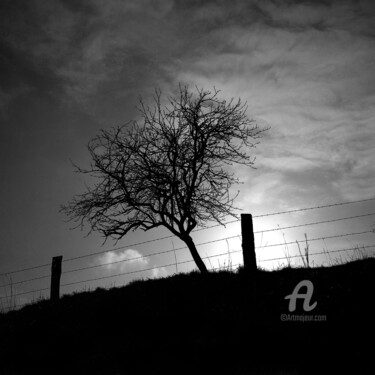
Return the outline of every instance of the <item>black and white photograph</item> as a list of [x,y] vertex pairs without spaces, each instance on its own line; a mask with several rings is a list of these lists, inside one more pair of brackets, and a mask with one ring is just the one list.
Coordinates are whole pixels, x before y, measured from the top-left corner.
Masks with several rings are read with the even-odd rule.
[[48,374],[69,375],[181,374],[280,375],[329,374],[374,374],[375,196],[375,0],[0,0],[0,375]]

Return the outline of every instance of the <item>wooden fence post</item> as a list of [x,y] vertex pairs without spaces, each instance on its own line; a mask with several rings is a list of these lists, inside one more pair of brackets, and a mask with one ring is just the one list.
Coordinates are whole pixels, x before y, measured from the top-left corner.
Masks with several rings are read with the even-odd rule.
[[62,260],[63,256],[57,256],[52,258],[52,271],[51,280],[50,299],[51,301],[55,301],[59,300],[60,296],[60,283],[62,264]]
[[253,229],[252,214],[241,214],[241,222],[242,242],[244,269],[247,271],[256,271],[257,269],[256,258],[254,236]]

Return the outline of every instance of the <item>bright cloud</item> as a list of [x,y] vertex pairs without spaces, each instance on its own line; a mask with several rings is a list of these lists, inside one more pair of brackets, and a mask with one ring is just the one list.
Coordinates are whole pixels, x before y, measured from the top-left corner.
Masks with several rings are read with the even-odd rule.
[[114,251],[108,252],[100,256],[97,260],[98,263],[104,265],[108,270],[113,271],[119,271],[124,272],[131,269],[131,270],[140,269],[148,265],[150,260],[146,257],[143,257],[139,251],[132,249],[128,249],[123,251]]
[[[256,175],[250,171],[245,195],[255,203],[270,196],[286,199],[291,196],[302,201],[312,197],[318,201],[327,196],[334,195],[336,200],[361,198],[372,196],[371,190],[375,183],[375,179],[371,160],[375,157],[374,148],[367,140],[375,138],[375,109],[368,103],[373,102],[375,88],[375,39],[370,32],[374,19],[373,8],[369,2],[364,1],[357,4],[333,2],[329,5],[309,3],[303,5],[290,2],[254,2],[261,11],[251,13],[258,14],[256,21],[251,17],[249,23],[221,27],[211,31],[206,38],[207,45],[214,46],[204,55],[192,56],[184,65],[179,76],[181,80],[204,87],[218,86],[225,97],[240,97],[248,102],[250,116],[270,124],[272,128],[256,151],[257,159],[256,164],[262,173]],[[216,40],[221,40],[221,49],[217,45]],[[364,14],[360,22],[358,18],[359,14]]]
[[152,271],[152,278],[159,278],[169,276],[169,274],[168,270],[164,267],[160,267],[158,268],[154,268]]

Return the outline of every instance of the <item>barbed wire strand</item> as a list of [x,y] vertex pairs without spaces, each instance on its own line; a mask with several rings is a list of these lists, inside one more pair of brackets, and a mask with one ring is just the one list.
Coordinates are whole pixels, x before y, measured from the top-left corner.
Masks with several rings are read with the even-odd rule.
[[[188,248],[186,246],[175,249],[171,249],[155,253],[148,254],[121,260],[119,261],[109,262],[91,266],[78,268],[71,270],[63,271],[62,274],[71,273],[85,270],[90,269],[102,267],[114,264],[134,261],[146,258],[153,256],[158,255],[169,253],[175,251],[179,251]],[[52,276],[50,275],[42,276],[10,283],[2,285],[0,287],[4,287],[24,283],[37,280],[47,278]],[[223,241],[233,238],[238,237],[238,235],[232,236],[216,240],[209,241],[202,243],[196,244],[196,246],[199,246],[211,243]]]
[[[229,269],[233,272],[234,271],[242,265],[241,263],[236,263],[238,264],[225,265],[217,267],[212,268],[209,270],[214,271],[216,271],[222,269]],[[32,302],[28,302],[21,304],[15,304],[11,306],[7,307],[4,307],[3,310],[6,309],[9,311],[14,310],[17,308],[22,308],[28,305],[31,305],[35,303],[36,302],[30,301]],[[0,315],[2,313],[4,313],[4,311],[0,311]],[[45,301],[48,299],[44,299]]]
[[254,234],[264,233],[269,232],[287,229],[291,229],[303,227],[308,226],[323,224],[341,221],[365,217],[374,216],[375,214],[375,213],[371,213],[369,214],[365,214],[348,217],[327,220],[316,222],[301,224],[291,226],[281,227],[257,231],[254,232]]
[[[71,283],[61,284],[60,287],[63,287],[82,283],[86,282],[90,282],[98,280],[106,279],[114,277],[124,276],[153,270],[173,266],[177,265],[175,261],[174,263],[168,264],[165,265],[138,270],[125,272],[113,275],[109,275],[97,278],[90,279],[73,282]],[[21,295],[35,293],[50,289],[45,287],[44,289],[34,290],[27,292],[23,292],[12,295],[12,298]],[[215,257],[231,254],[243,251],[241,249],[237,251],[229,252],[219,254],[215,254],[210,256],[202,257],[202,259],[214,258]],[[192,258],[191,260],[179,262],[177,264],[183,264],[195,262]],[[0,298],[1,299],[5,299],[10,297],[4,296]]]
[[[344,248],[346,249],[342,249],[318,252],[310,253],[308,254],[309,258],[311,256],[326,254],[341,252],[348,251],[360,251],[360,249],[354,248]],[[301,257],[300,253],[299,255],[287,256],[287,255],[282,257],[274,258],[269,259],[257,260],[257,263],[286,259],[293,258],[301,258]],[[361,249],[374,248],[375,248],[375,244],[373,245],[362,246]]]
[[[98,278],[84,280],[61,285],[61,287],[73,285],[85,282],[88,282],[122,276],[138,273],[166,267],[175,266],[176,262],[170,264],[138,270],[122,273],[114,275],[105,276]],[[359,235],[367,233],[372,233],[372,231],[366,231],[362,232],[359,232],[330,236],[309,239],[309,242],[314,241],[348,236],[355,235]],[[282,246],[296,244],[296,242],[285,242],[283,243],[267,245],[256,247],[256,249],[263,248],[278,246]],[[201,259],[207,259],[220,256],[233,254],[234,253],[240,252],[243,250],[238,250],[234,251],[203,257]],[[48,288],[19,293],[12,296],[15,297],[20,295],[34,293],[50,289]],[[343,251],[347,251],[350,249],[340,249],[342,250],[330,251],[325,251],[318,253],[313,253],[308,255],[314,255],[322,254],[338,252]],[[274,260],[287,259],[288,255],[280,258],[273,258],[265,260],[259,260],[259,262],[262,262]],[[194,260],[186,260],[188,261],[177,262],[178,265],[188,263],[194,262]],[[73,272],[91,268],[92,267],[86,268],[70,271]],[[375,244],[370,246],[362,246],[365,248],[375,247]],[[291,258],[300,257],[300,254],[295,256],[288,256]],[[4,296],[5,297],[0,297],[0,299],[5,299],[10,297]],[[213,241],[209,241],[209,243],[219,241],[218,239]],[[119,263],[121,262],[113,262],[106,265],[112,264]],[[69,274],[69,271],[64,272]],[[232,237],[238,237],[237,235]],[[174,250],[180,250],[181,248]],[[356,250],[355,248],[351,250]],[[205,244],[201,243],[200,245]]]
[[[175,266],[176,262],[160,266],[147,268],[139,270],[131,271],[120,273],[113,275],[109,275],[97,278],[84,280],[61,285],[61,287],[68,286],[80,283],[86,282],[90,282],[98,280],[106,279],[114,277],[117,277],[129,275],[142,272],[151,271],[155,269],[157,269]],[[202,257],[202,260],[212,258],[219,257],[217,256],[229,255],[235,253],[243,251],[241,250],[235,250],[237,251],[222,253],[204,257]],[[177,263],[178,265],[183,264],[189,263],[193,263],[195,261],[192,259],[190,260],[182,261]]]
[[[334,253],[348,251],[354,251],[359,250],[356,248],[344,248],[346,249],[341,249],[328,251],[324,251],[315,253],[310,253],[309,256],[324,255],[328,253]],[[301,257],[301,255],[296,255],[294,256],[287,256],[276,258],[267,259],[261,260],[257,260],[257,263],[279,260],[295,258]],[[237,267],[237,270],[243,264],[238,263],[234,265],[226,265],[212,268],[211,271],[214,271],[220,269],[227,268],[225,269]],[[21,308],[25,306],[33,304],[35,302],[30,302],[19,305],[17,304],[4,309],[8,309],[8,311],[13,310],[17,308]],[[5,297],[0,297],[1,298],[12,298],[23,294],[40,292],[50,289],[45,287],[45,289],[41,289],[23,293],[20,293],[13,296]],[[360,249],[375,248],[375,244],[371,245],[364,246]],[[228,253],[223,253],[203,258],[206,259],[212,257],[223,255],[228,255]],[[193,260],[189,260],[191,261],[179,262],[178,264],[188,263],[189,262],[193,262]],[[231,251],[230,254],[243,251],[241,250]],[[168,265],[159,267],[155,267],[158,268],[167,267]],[[142,272],[141,270],[137,272]],[[176,265],[175,264],[170,265]]]
[[4,287],[16,285],[24,283],[26,283],[30,282],[47,278],[50,278],[51,276],[51,274],[43,276],[42,276],[29,279],[25,280],[22,280],[14,282],[9,283],[4,285],[0,285],[0,287]]
[[[170,253],[176,251],[178,251],[189,248],[186,246],[182,246],[182,247],[171,249],[166,250],[146,255],[143,255],[135,257],[130,258],[122,261],[130,261],[138,260],[144,258],[163,254]],[[236,236],[232,236],[215,240],[208,241],[196,244],[195,246],[200,246],[212,243],[223,241],[234,238],[238,237],[240,235],[234,235]],[[112,264],[117,262],[111,262],[112,263],[103,264],[105,265]],[[95,266],[91,267],[95,269]],[[118,262],[123,262],[119,261]]]
[[[176,262],[166,265],[128,272],[96,278],[79,281],[65,284],[62,284],[61,287],[69,286],[78,284],[86,282],[90,282],[105,279],[139,273],[162,268],[174,266],[176,265]],[[325,251],[314,253],[310,253],[309,256],[314,256],[318,255],[348,251],[361,251],[356,248],[346,248],[335,250]],[[41,292],[51,289],[49,288],[44,288],[41,289],[18,293],[11,296],[0,297],[0,299],[7,299],[16,297],[22,295]],[[351,235],[356,235],[371,232],[373,231],[367,231],[365,232],[360,232],[326,237],[311,239],[308,241],[313,241],[321,239],[325,239],[341,237]],[[270,261],[280,260],[294,258],[298,258],[302,255],[286,256],[276,258],[257,260],[258,263]],[[237,250],[235,251],[227,252],[204,257],[201,259],[205,259],[227,255],[240,252],[243,250]],[[289,243],[278,244],[270,245],[263,246],[261,247],[279,246],[286,245],[295,244],[295,242],[291,242]],[[362,246],[360,249],[375,248],[375,244],[373,245]],[[177,264],[184,264],[194,262],[194,260],[189,260],[185,261],[179,262]],[[228,266],[218,267],[210,269],[212,270],[228,267]],[[240,266],[240,263],[235,266]]]
[[[152,253],[147,255],[143,255],[126,259],[124,260],[113,262],[105,263],[88,267],[85,267],[64,272],[66,273],[79,271],[87,269],[94,268],[123,262],[139,260],[144,258],[162,254],[171,253],[169,252],[178,251],[183,249],[187,249],[187,246],[183,246],[183,247],[165,250],[161,252]],[[323,221],[292,226],[274,228],[272,229],[254,232],[254,234],[267,232],[294,228],[313,225],[317,225],[319,224],[345,220],[352,219],[369,216],[375,216],[375,212],[370,214],[358,215],[354,216]],[[229,239],[238,238],[242,237],[240,234],[228,237],[196,244],[196,246],[200,246]]]
[[20,270],[11,271],[3,273],[0,274],[0,277],[5,276],[7,276],[13,274],[27,271],[32,270],[49,266],[51,266],[51,262],[46,264],[40,265],[39,265],[27,268],[19,269]]
[[[365,199],[361,200],[338,203],[327,205],[316,206],[312,207],[302,208],[294,210],[290,210],[258,215],[254,215],[253,218],[257,218],[270,216],[291,213],[316,209],[321,209],[323,208],[339,206],[364,202],[371,201],[375,200],[375,197],[370,199]],[[91,253],[76,257],[63,260],[63,262],[66,262],[105,253],[110,252],[121,250],[127,248],[145,244],[175,237],[174,235],[167,236],[150,240],[131,244],[102,251]],[[193,232],[210,229],[212,228],[221,226],[221,224],[218,224],[207,227],[199,228],[194,230]],[[225,225],[233,223],[240,221],[240,219],[238,219],[227,222],[222,223]]]
[[[106,278],[117,277],[128,274],[138,273],[171,266],[175,266],[176,263],[172,263],[172,264],[140,270],[124,273],[98,278],[80,281],[61,285],[61,287],[66,286],[74,285],[76,284],[104,279]],[[339,249],[335,250],[325,251],[314,253],[310,253],[309,256],[324,255],[330,253],[334,253],[348,251],[360,251],[360,249],[355,248],[347,248],[343,249]],[[41,292],[44,291],[49,290],[49,288],[40,289],[26,292],[18,293],[11,296],[0,297],[0,299],[13,298],[21,295]],[[302,255],[286,256],[276,258],[257,260],[258,263],[270,261],[281,260],[285,259],[298,258]],[[229,255],[235,253],[243,251],[241,250],[233,251],[214,255],[201,258],[206,259],[225,255]],[[240,267],[243,264],[239,263],[235,265],[226,265],[212,268],[211,271],[226,268]],[[9,307],[9,310],[13,309],[17,307],[23,307],[32,303],[26,303],[22,305],[17,305]],[[361,249],[375,248],[375,244],[371,245],[362,246]],[[187,261],[179,262],[176,264],[182,264],[194,262],[194,260],[189,260]],[[329,237],[324,238],[333,238],[334,236]],[[292,243],[284,243],[283,245]],[[366,233],[365,231],[360,233]],[[358,234],[357,232],[352,234]]]
[[[317,238],[308,239],[309,242],[313,241],[322,240],[328,239],[337,238],[355,235],[359,235],[369,233],[374,233],[371,231],[364,231],[362,232],[358,232],[343,234],[338,235],[321,237]],[[288,245],[295,244],[296,244],[296,241],[292,241],[294,242],[287,242],[275,244],[265,245],[256,247],[256,249],[271,247]],[[302,242],[306,240],[300,240]]]
[[[166,254],[175,251],[179,251],[187,248],[187,245],[179,248],[166,250],[160,252],[152,253],[147,255],[143,255],[122,260],[113,262],[104,263],[102,264],[79,268],[62,272],[63,273],[69,273],[81,271],[105,266],[118,263],[134,261],[157,255]],[[316,222],[283,227],[279,227],[260,231],[255,231],[254,234],[264,233],[269,232],[281,230],[298,228],[302,227],[322,224],[365,217],[374,216],[375,213],[368,213],[370,214],[365,214],[347,217]],[[35,277],[35,278],[9,283],[1,286],[4,287],[34,281],[50,277],[50,274],[45,276]],[[237,235],[215,240],[209,241],[202,243],[196,244],[196,246],[199,246],[222,241],[238,237],[239,239],[242,235]],[[291,243],[275,244],[269,246],[280,246],[285,245],[294,244],[294,242],[289,242]],[[262,246],[258,248],[268,247],[266,246]],[[325,237],[326,239],[331,237]]]
[[[142,256],[134,258],[131,258],[113,262],[105,263],[97,265],[92,266],[84,267],[77,269],[69,270],[61,273],[64,274],[70,273],[96,268],[103,267],[115,264],[123,263],[131,261],[137,260],[151,256],[152,255],[145,255],[147,256]],[[224,253],[217,254],[210,256],[206,257],[202,257],[202,259],[221,256],[229,254],[230,253],[226,252]],[[239,251],[234,251],[234,252],[230,252],[231,255],[231,253],[237,252]],[[177,262],[177,264],[180,264],[180,262]]]
[[[276,212],[266,214],[254,215],[253,218],[257,218],[277,215],[297,212],[310,210],[317,209],[340,206],[365,202],[371,201],[375,201],[375,198],[368,198],[370,199],[365,199],[324,205],[302,208],[297,209],[293,210],[289,210]],[[150,240],[122,246],[113,248],[76,257],[68,258],[62,260],[65,262],[76,260],[109,252],[117,251],[122,249],[140,245],[170,238],[175,237],[172,235],[162,237]],[[13,274],[27,271],[44,267],[51,266],[51,263],[44,264],[35,266],[12,271],[1,273],[0,276],[7,276]],[[205,227],[196,229],[195,231],[206,230],[214,227],[221,226],[221,224],[217,224],[209,227]],[[224,225],[240,221],[240,218],[232,221],[223,223]]]
[[375,201],[375,196],[374,198],[364,199],[352,201],[337,203],[327,205],[323,205],[310,207],[296,209],[276,212],[266,214],[254,215],[253,218],[257,218],[271,216],[283,214],[293,213],[298,212],[311,210],[325,208],[340,206],[359,203],[371,201]]
[[[253,232],[256,234],[274,231],[301,227],[315,225],[340,221],[358,218],[370,216],[374,216],[375,213],[371,213],[369,214],[365,214],[342,218],[327,220],[318,222],[308,223],[298,225],[283,227],[281,227],[260,231]],[[165,250],[163,251],[140,256],[127,259],[121,261],[108,263],[103,265],[107,265],[125,261],[132,261],[142,259],[148,257],[169,253],[174,251],[178,251],[187,248],[187,246],[183,246],[183,247]],[[239,234],[232,236],[228,237],[196,244],[196,246],[200,246],[216,242],[224,241],[224,240],[236,238],[240,238],[243,237]],[[71,271],[73,272],[81,270],[88,269],[86,267]],[[102,265],[96,265],[89,268],[94,268],[102,266]]]

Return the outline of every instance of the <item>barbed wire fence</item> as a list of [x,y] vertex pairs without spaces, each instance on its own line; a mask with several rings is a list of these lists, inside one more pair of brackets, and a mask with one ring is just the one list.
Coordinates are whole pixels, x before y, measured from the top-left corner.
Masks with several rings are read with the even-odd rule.
[[[369,236],[373,231],[369,222],[367,231],[363,226],[363,221],[375,216],[375,212],[371,212],[355,215],[336,217],[324,220],[316,220],[299,224],[282,226],[278,225],[270,228],[262,220],[281,215],[300,215],[308,211],[317,211],[374,201],[375,198],[367,199],[267,213],[253,216],[254,228],[260,227],[261,229],[252,231],[255,237],[255,247],[258,267],[265,268],[271,263],[275,267],[292,265],[293,260],[299,261],[294,265],[313,266],[322,264],[315,261],[315,257],[322,256],[328,259],[329,264],[346,261],[341,257],[333,259],[332,255],[345,254],[349,256],[349,260],[358,257],[372,256],[375,248],[375,237]],[[176,236],[171,235],[149,240],[132,243],[126,245],[105,250],[95,251],[74,257],[62,259],[63,269],[61,273],[64,281],[59,286],[66,294],[85,290],[103,286],[103,281],[115,280],[121,278],[124,284],[142,276],[157,277],[170,275],[181,272],[181,266],[187,266],[186,271],[194,269],[194,263],[186,246],[175,247],[173,241]],[[0,274],[0,307],[0,312],[18,309],[26,305],[39,300],[48,298],[48,293],[51,289],[50,283],[51,277],[51,261],[36,266],[23,268]],[[234,235],[196,243],[197,248],[207,247],[212,244],[222,244],[218,252],[202,255],[203,259],[210,270],[236,270],[243,265],[241,242],[243,233],[238,232]],[[173,247],[167,250],[152,252],[146,255],[132,251],[135,255],[129,257],[126,251],[151,243],[156,243],[163,240],[171,240]],[[304,232],[304,238],[295,239],[287,242],[284,231],[301,230],[307,228],[318,228],[319,232],[325,231],[325,235],[309,237]],[[111,261],[102,261],[98,264],[91,264],[65,269],[67,265],[94,258],[103,257],[109,254],[113,254],[124,252],[127,256]],[[351,230],[340,233],[334,232],[327,226],[340,222],[349,222]],[[366,240],[362,240],[362,246],[351,242],[348,247],[338,241],[354,238],[362,238],[367,235]],[[311,251],[312,243],[324,242],[323,250],[317,251]],[[197,229],[194,233],[205,231],[222,226],[219,223],[211,226]],[[81,277],[90,271],[101,272],[95,277]],[[27,278],[21,277],[31,271],[38,272],[38,276]],[[268,242],[276,238],[275,233],[282,235],[284,241]],[[160,264],[152,264],[149,260],[158,257],[163,260]],[[327,242],[333,239],[337,245],[333,248],[328,248]],[[225,226],[241,222],[237,219],[225,222]],[[139,267],[135,269],[126,269],[126,264]],[[177,253],[185,255],[179,261],[177,258]],[[300,243],[304,246],[304,252],[301,251]],[[266,235],[274,236],[265,240]],[[234,248],[229,245],[232,240]],[[301,234],[296,232],[292,236]],[[355,230],[358,226],[361,230]],[[169,257],[171,261],[165,261]]]

